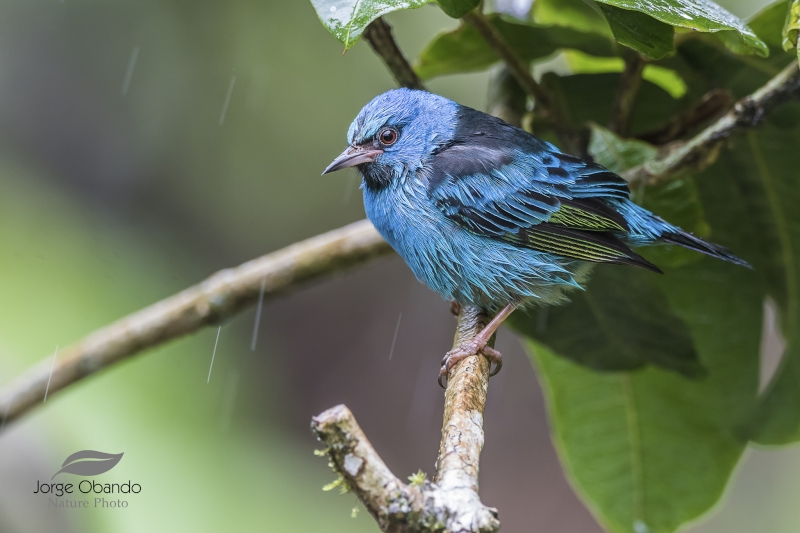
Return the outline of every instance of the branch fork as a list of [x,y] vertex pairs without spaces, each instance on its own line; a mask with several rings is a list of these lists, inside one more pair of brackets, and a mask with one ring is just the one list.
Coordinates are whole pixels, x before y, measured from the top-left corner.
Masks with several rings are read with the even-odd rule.
[[[488,386],[490,363],[483,355],[466,357],[451,369],[445,394],[445,409],[441,440],[434,481],[408,485],[399,480],[388,468],[374,449],[347,407],[342,405],[331,408],[312,419],[312,430],[320,441],[324,443],[334,471],[342,476],[346,485],[366,507],[384,533],[495,533],[500,527],[497,510],[483,505],[478,494],[479,455],[484,443],[483,414]],[[476,308],[464,307],[459,316],[454,346],[458,346],[478,334],[487,323],[486,317]]]

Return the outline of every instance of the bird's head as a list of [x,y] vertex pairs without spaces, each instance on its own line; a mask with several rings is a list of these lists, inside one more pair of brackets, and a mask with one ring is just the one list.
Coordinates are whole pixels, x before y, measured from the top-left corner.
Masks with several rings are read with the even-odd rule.
[[349,147],[326,168],[323,174],[349,167],[357,166],[363,176],[366,188],[380,189],[388,186],[422,167],[425,163],[439,148],[452,140],[455,129],[457,104],[443,97],[419,90],[398,89],[387,92],[375,98],[362,109],[349,128],[348,135]]

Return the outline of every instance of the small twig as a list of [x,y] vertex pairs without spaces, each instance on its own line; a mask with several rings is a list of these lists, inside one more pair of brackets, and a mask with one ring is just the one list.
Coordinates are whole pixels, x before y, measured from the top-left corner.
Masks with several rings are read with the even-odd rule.
[[462,19],[474,27],[486,42],[505,64],[509,72],[517,81],[519,85],[525,93],[534,99],[537,115],[552,128],[561,141],[563,148],[576,154],[579,148],[576,136],[566,117],[566,112],[562,109],[559,99],[554,97],[546,88],[535,80],[528,65],[521,59],[499,31],[483,14],[479,8],[466,14]]
[[524,91],[535,99],[537,104],[543,108],[550,116],[557,111],[551,109],[552,99],[545,89],[534,79],[527,64],[519,57],[503,36],[480,11],[476,9],[466,14],[462,19],[474,27],[489,46],[504,62],[508,68],[510,73],[515,77]]
[[625,67],[621,75],[619,82],[619,87],[614,100],[612,108],[611,118],[609,122],[609,129],[617,134],[621,136],[627,136],[630,123],[631,116],[642,81],[642,74],[645,66],[645,62],[641,56],[636,52],[630,51],[625,56]]
[[347,488],[353,491],[374,518],[383,532],[415,531],[414,518],[422,516],[425,505],[421,489],[405,485],[391,472],[374,449],[356,421],[351,411],[345,405],[338,405],[312,418],[311,428],[319,440],[324,444],[334,470],[343,477]]
[[700,101],[694,104],[681,113],[673,117],[663,126],[636,136],[640,139],[655,145],[663,145],[681,138],[694,130],[704,123],[717,117],[722,113],[732,108],[734,104],[734,99],[730,91],[722,89],[713,89],[702,97]]
[[381,17],[369,24],[363,33],[363,37],[368,41],[379,57],[381,57],[399,85],[406,88],[425,90],[424,86],[394,39],[391,26]]
[[667,145],[659,156],[624,173],[623,177],[633,186],[644,184],[651,185],[661,183],[684,170],[705,168],[715,161],[719,148],[724,140],[740,129],[754,127],[760,123],[768,112],[777,105],[800,94],[800,73],[797,62],[793,61],[766,84],[752,94],[743,98],[736,103],[733,109],[688,141]]
[[52,355],[0,390],[0,413],[6,413],[6,422],[11,422],[40,404],[46,392],[51,395],[113,364],[126,359],[146,349],[193,332],[210,325],[217,325],[257,302],[263,282],[264,298],[270,298],[330,273],[389,253],[391,249],[368,221],[364,220],[295,244],[234,268],[219,272],[199,284],[126,317],[91,334],[77,343],[61,351],[53,369],[49,390],[47,384],[51,373]]
[[[333,468],[344,480],[345,486],[354,492],[375,519],[383,532],[390,533],[495,533],[500,527],[496,509],[484,506],[478,495],[478,474],[479,456],[484,443],[483,416],[489,377],[489,361],[480,355],[466,358],[454,366],[448,376],[442,437],[434,481],[417,486],[405,485],[391,472],[374,449],[348,409],[342,405],[330,409],[312,419],[312,430],[325,446]],[[454,347],[472,338],[485,326],[487,319],[476,308],[464,307],[459,315]]]

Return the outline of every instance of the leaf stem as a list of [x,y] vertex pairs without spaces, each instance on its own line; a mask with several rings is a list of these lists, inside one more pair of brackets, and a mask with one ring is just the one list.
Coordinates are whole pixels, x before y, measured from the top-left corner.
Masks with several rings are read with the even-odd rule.
[[479,8],[469,12],[463,18],[464,22],[473,26],[506,65],[508,71],[517,81],[522,88],[534,101],[539,110],[539,114],[552,123],[556,133],[569,150],[575,151],[574,138],[568,123],[556,99],[540,84],[534,79],[529,67],[517,54],[498,30],[483,14]]
[[628,134],[631,116],[642,81],[642,75],[645,65],[644,59],[636,52],[630,51],[625,54],[625,67],[620,78],[618,90],[613,103],[609,128],[612,132],[624,137]]
[[625,172],[623,176],[632,188],[641,185],[652,185],[662,183],[674,176],[689,169],[703,169],[715,161],[722,142],[740,129],[756,127],[776,105],[800,95],[800,72],[797,61],[793,61],[765,85],[753,93],[739,100],[729,112],[686,142],[676,142],[666,146],[657,157]]
[[375,52],[384,62],[400,86],[420,90],[425,90],[424,85],[411,66],[394,38],[391,25],[380,17],[368,25],[363,34],[364,38],[369,42]]
[[697,128],[704,123],[717,117],[722,113],[731,109],[734,104],[734,99],[729,90],[716,88],[708,92],[697,102],[679,114],[674,116],[664,125],[656,129],[640,134],[638,138],[654,145],[664,145],[679,139]]

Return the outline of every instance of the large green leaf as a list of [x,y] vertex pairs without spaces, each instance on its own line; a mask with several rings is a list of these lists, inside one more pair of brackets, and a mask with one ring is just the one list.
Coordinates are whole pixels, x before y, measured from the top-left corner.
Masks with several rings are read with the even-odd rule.
[[[574,486],[601,522],[614,533],[670,533],[709,510],[719,499],[747,443],[748,426],[757,403],[758,354],[762,316],[763,293],[756,273],[686,250],[638,249],[666,271],[664,277],[619,267],[599,268],[585,293],[577,293],[566,307],[549,309],[547,316],[515,317],[515,326],[527,334],[546,391],[556,445]],[[746,252],[752,230],[741,222],[744,206],[735,184],[717,165],[695,179],[688,178],[654,189],[635,191],[638,200],[659,215],[740,252]],[[574,117],[604,121],[617,79],[610,75],[557,77]],[[598,162],[618,172],[653,155],[654,147],[638,141],[621,139],[594,124],[589,150]],[[664,106],[675,100],[644,84],[634,118],[653,127],[664,117]],[[702,380],[688,380],[680,375],[682,363],[696,369],[687,353],[696,353],[707,374]],[[646,364],[650,366],[626,373],[607,371]],[[606,369],[598,373],[586,367]]]
[[519,313],[510,318],[510,325],[528,337],[536,339],[554,352],[594,370],[607,371],[632,370],[651,364],[694,378],[705,375],[705,371],[698,360],[687,326],[671,312],[669,305],[654,280],[657,274],[640,270],[604,265],[597,267],[586,290],[572,296],[570,305],[543,309],[527,314]]
[[319,18],[325,27],[348,49],[355,44],[368,24],[379,17],[391,12],[399,10],[417,8],[426,4],[430,0],[311,0]]
[[[753,53],[763,56],[768,55],[768,49],[765,43],[742,21],[711,0],[596,0],[600,3],[627,10],[638,11],[666,24],[695,31],[719,33],[719,36],[728,47],[739,53]],[[614,21],[608,20],[613,25]]]
[[634,50],[650,59],[658,60],[664,57],[674,50],[674,31],[673,26],[669,25],[638,11],[622,9],[610,5],[600,4],[600,8],[610,27],[617,42]]
[[[719,499],[747,443],[740,430],[752,409],[756,392],[761,298],[749,272],[705,259],[699,263],[667,272],[664,283],[674,308],[688,324],[702,362],[709,372],[703,380],[688,380],[676,374],[653,368],[627,373],[598,373],[570,362],[539,343],[530,343],[546,392],[556,446],[573,484],[599,519],[610,531],[622,533],[669,533],[707,511]],[[582,330],[585,324],[573,323],[574,331]],[[593,345],[584,345],[585,352],[594,351]]]
[[777,303],[779,311],[779,325],[786,341],[786,347],[780,367],[764,394],[752,423],[753,439],[761,444],[782,444],[800,439],[800,233],[800,213],[797,208],[800,197],[800,184],[796,155],[797,148],[800,144],[800,104],[790,104],[782,107],[777,113],[785,116],[772,120],[758,131],[748,132],[745,136],[733,140],[731,148],[723,157],[721,163],[727,171],[728,178],[736,183],[745,209],[739,214],[753,229],[754,236],[749,245],[751,261],[762,280],[765,293]]
[[[762,296],[756,275],[752,271],[706,257],[678,268],[665,268],[666,275],[653,278],[661,292],[659,307],[645,313],[675,313],[688,327],[691,339],[708,376],[701,380],[688,380],[675,373],[651,367],[628,373],[598,373],[569,361],[559,345],[548,340],[543,333],[530,332],[536,340],[528,344],[544,383],[556,446],[572,482],[603,525],[614,533],[669,533],[706,512],[719,499],[747,443],[746,428],[756,403]],[[737,240],[737,219],[741,205],[733,183],[717,170],[700,177],[703,204],[712,207],[711,226],[722,229],[714,236],[737,251],[742,246]],[[574,345],[568,349],[594,353],[599,343],[584,332],[596,325],[574,310],[572,319],[562,318],[573,329],[559,334],[583,339],[583,346]],[[628,299],[628,307],[642,311],[648,307],[638,299],[652,299],[651,292],[637,293],[638,285],[621,278],[613,285],[617,299]],[[672,339],[649,338],[646,344],[633,335],[627,336],[625,353],[635,350],[652,353],[671,345]],[[627,313],[603,313],[603,321],[625,320]],[[569,314],[573,303],[559,311]],[[670,219],[672,213],[660,213]]]
[[[539,25],[534,23],[528,24],[506,20],[496,16],[490,16],[489,19],[523,60],[530,61],[546,57],[560,49],[573,48],[593,55],[614,56],[612,41],[595,34],[585,33],[566,27]],[[419,75],[425,79],[443,75],[474,71],[484,69],[501,60],[486,43],[475,28],[463,23],[458,29],[438,35],[430,42],[417,60],[416,69]]]

